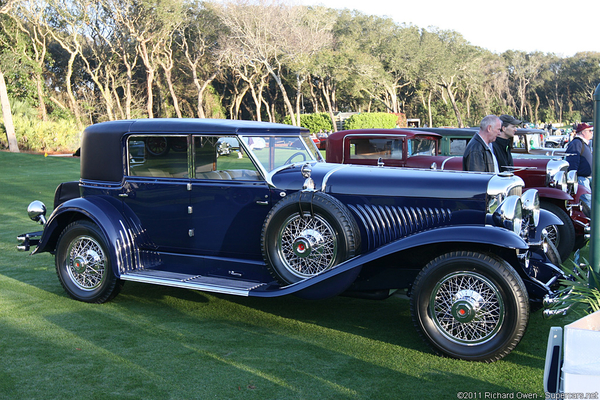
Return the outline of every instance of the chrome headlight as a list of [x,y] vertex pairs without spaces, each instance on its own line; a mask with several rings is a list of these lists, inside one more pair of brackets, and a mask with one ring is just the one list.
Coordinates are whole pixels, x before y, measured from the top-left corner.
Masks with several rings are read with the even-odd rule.
[[518,235],[520,235],[522,228],[522,207],[521,198],[515,194],[506,198],[499,206],[493,214],[494,223],[497,225],[513,231]]
[[487,213],[493,214],[504,200],[509,196],[514,195],[521,196],[524,182],[520,177],[512,175],[512,176],[493,175],[488,184],[487,193],[488,196],[487,201]]
[[547,162],[546,168],[546,182],[548,185],[552,185],[552,183],[555,179],[555,175],[562,171],[566,174],[569,168],[569,164],[566,160],[562,159],[552,159]]
[[550,184],[551,187],[554,187],[566,192],[568,191],[567,181],[567,177],[564,171],[559,171],[553,176],[551,181]]
[[567,176],[567,185],[569,193],[570,194],[571,194],[574,198],[578,190],[578,178],[576,169],[571,171],[568,171]]
[[523,209],[523,220],[527,219],[532,226],[537,227],[539,223],[540,215],[540,205],[539,194],[537,190],[533,189],[529,189],[521,196],[521,200]]

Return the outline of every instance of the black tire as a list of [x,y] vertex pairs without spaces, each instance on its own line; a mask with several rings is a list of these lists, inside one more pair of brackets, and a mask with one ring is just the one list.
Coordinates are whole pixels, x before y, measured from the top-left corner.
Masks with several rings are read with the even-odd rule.
[[123,282],[117,278],[113,272],[108,251],[109,247],[104,235],[96,225],[86,220],[81,220],[72,223],[65,228],[59,237],[55,259],[57,275],[65,291],[74,299],[90,303],[103,303],[115,297],[121,290]]
[[560,255],[561,262],[566,261],[573,251],[575,244],[575,230],[572,221],[567,213],[555,204],[543,200],[540,204],[541,208],[550,212],[557,216],[563,223],[563,225],[552,225],[547,227],[546,230],[548,237],[556,247]]
[[542,247],[544,252],[548,258],[550,262],[559,267],[561,266],[562,262],[560,255],[558,250],[550,239],[547,234],[544,233],[542,239]]
[[491,362],[501,359],[512,351],[520,341],[528,324],[529,312],[528,295],[523,282],[514,269],[506,262],[491,255],[462,251],[444,254],[431,261],[419,274],[415,280],[410,300],[413,323],[421,335],[436,353],[454,358],[474,361]]
[[350,212],[341,202],[329,195],[319,192],[310,193],[296,192],[279,201],[268,214],[263,225],[261,241],[263,256],[272,275],[282,284],[290,284],[316,275],[358,254],[360,246],[360,235],[356,222]]

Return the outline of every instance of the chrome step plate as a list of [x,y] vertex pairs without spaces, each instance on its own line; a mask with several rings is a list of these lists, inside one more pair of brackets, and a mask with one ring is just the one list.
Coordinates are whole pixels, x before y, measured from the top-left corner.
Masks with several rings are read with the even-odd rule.
[[267,284],[254,281],[249,281],[211,277],[156,270],[139,270],[121,274],[120,279],[127,281],[146,283],[204,291],[229,294],[243,296],[248,296],[249,291]]

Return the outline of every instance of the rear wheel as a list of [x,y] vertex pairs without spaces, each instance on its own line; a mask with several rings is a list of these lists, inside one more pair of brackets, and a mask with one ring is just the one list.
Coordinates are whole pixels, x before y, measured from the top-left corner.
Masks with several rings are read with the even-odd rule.
[[68,225],[64,230],[59,238],[55,260],[57,274],[63,287],[72,298],[89,303],[103,303],[115,297],[121,289],[123,283],[114,275],[109,257],[107,241],[99,228],[89,221],[81,220]]
[[528,296],[522,280],[511,266],[503,260],[485,254],[470,252],[451,252],[435,258],[420,272],[414,283],[411,298],[411,311],[414,324],[422,336],[437,353],[460,359],[489,362],[499,360],[511,352],[521,339],[527,326],[529,313]]

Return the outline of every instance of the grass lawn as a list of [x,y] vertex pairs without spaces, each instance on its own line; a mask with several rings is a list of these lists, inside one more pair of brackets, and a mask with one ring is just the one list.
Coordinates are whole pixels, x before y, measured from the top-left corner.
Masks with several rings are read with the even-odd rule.
[[38,198],[51,208],[55,188],[60,182],[79,179],[79,159],[0,152],[0,399],[416,399],[455,399],[458,392],[471,392],[478,399],[490,394],[507,393],[535,394],[543,399],[542,383],[545,352],[549,328],[571,322],[564,319],[545,321],[539,311],[531,315],[529,326],[523,340],[508,357],[492,365],[448,359],[433,355],[412,326],[408,300],[399,296],[379,301],[338,297],[321,301],[306,301],[293,296],[273,299],[246,298],[126,282],[122,293],[109,303],[98,305],[71,300],[59,284],[52,255],[46,253],[34,256],[16,250],[16,235],[41,229],[27,217],[26,208],[30,201]]

